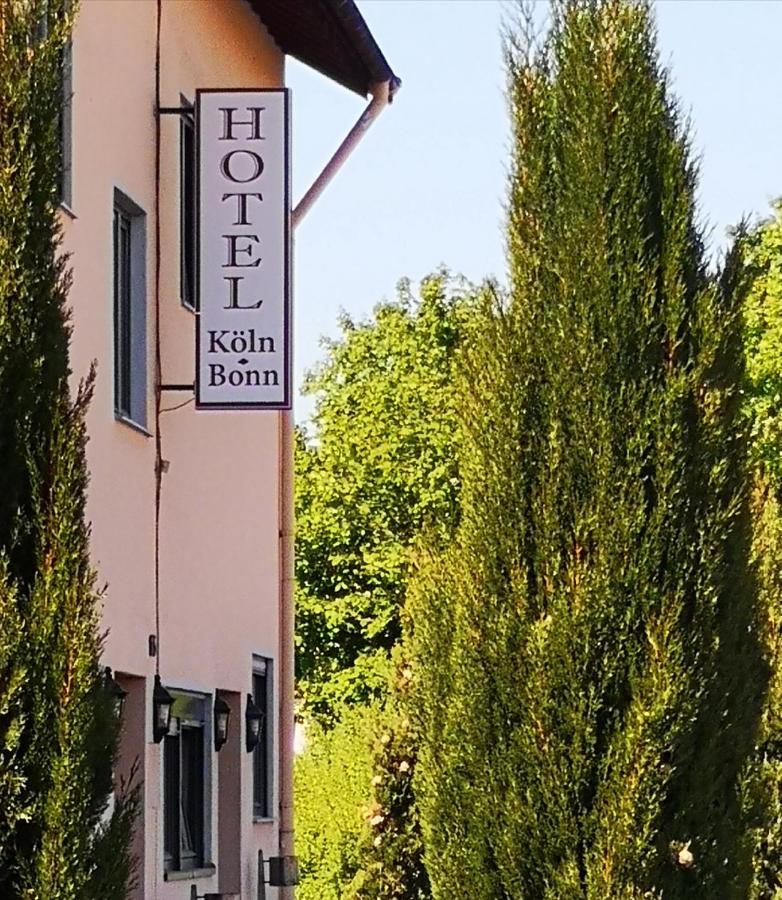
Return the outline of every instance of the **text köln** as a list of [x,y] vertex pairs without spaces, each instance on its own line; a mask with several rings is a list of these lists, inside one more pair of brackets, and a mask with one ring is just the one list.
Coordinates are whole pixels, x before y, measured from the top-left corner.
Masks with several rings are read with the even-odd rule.
[[233,386],[267,386],[279,384],[279,376],[275,369],[262,370],[246,368],[250,362],[246,355],[271,353],[275,353],[275,343],[273,337],[257,335],[254,328],[237,330],[217,329],[208,329],[208,353],[239,355],[234,367],[230,369],[223,363],[209,363],[210,386],[222,386],[226,384]]

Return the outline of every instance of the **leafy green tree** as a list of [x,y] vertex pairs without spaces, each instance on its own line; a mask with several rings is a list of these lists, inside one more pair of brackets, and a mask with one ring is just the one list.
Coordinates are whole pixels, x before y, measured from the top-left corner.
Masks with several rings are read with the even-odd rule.
[[741,267],[733,254],[718,281],[708,275],[695,214],[695,176],[684,128],[658,60],[650,5],[622,0],[566,0],[553,4],[550,30],[538,44],[523,21],[511,28],[507,48],[513,153],[509,205],[510,297],[485,300],[475,335],[459,362],[461,517],[455,538],[447,550],[423,549],[410,596],[421,743],[414,787],[422,819],[426,864],[435,897],[621,900],[747,897],[752,875],[740,781],[754,746],[767,676],[759,644],[757,592],[747,570],[748,544],[745,445],[738,412],[742,359],[740,315]]
[[87,484],[84,416],[91,393],[91,377],[72,400],[69,393],[67,295],[69,280],[65,258],[58,252],[60,237],[57,219],[60,62],[74,12],[66,0],[21,0],[0,3],[0,624],[0,895],[5,900],[100,900],[125,897],[131,875],[130,832],[138,801],[137,790],[121,791],[112,816],[105,815],[119,728],[100,670],[99,599],[90,565],[84,511]]
[[[400,611],[404,600],[411,544],[425,524],[436,537],[448,534],[456,522],[459,485],[455,467],[452,387],[457,349],[469,326],[472,297],[442,271],[422,282],[420,298],[414,297],[407,282],[400,283],[396,300],[378,305],[371,320],[358,325],[343,317],[341,339],[328,345],[327,361],[311,376],[306,389],[318,397],[312,439],[299,432],[297,448],[297,626],[299,687],[311,736],[296,769],[297,821],[303,875],[301,897],[421,898],[421,845],[412,791],[412,772],[395,767],[393,753],[411,743],[412,734],[402,729],[404,698],[395,691],[391,658],[401,636]],[[379,831],[360,812],[395,799],[384,808],[382,848],[374,845]],[[381,733],[393,739],[391,746],[380,741]],[[336,796],[338,809],[330,826]]]
[[752,445],[756,461],[762,466],[764,475],[782,497],[782,200],[775,205],[773,217],[744,237],[743,245],[747,265],[751,275],[751,285],[745,306],[745,332],[747,367],[746,390],[747,400],[746,407],[751,420]]
[[746,369],[744,408],[749,421],[755,484],[753,496],[753,555],[758,579],[763,617],[760,631],[771,675],[754,761],[748,766],[744,795],[746,807],[754,827],[752,899],[769,900],[782,895],[782,508],[782,340],[782,205],[776,203],[772,217],[742,237],[742,248],[749,278],[749,286],[744,310]]
[[341,319],[342,338],[328,344],[326,361],[306,381],[305,392],[316,397],[312,437],[300,430],[296,444],[297,584],[297,645],[298,689],[309,713],[328,721],[340,702],[361,702],[385,691],[388,656],[400,637],[400,610],[405,592],[411,543],[427,521],[438,534],[446,534],[455,521],[458,492],[453,446],[455,427],[451,390],[455,352],[468,320],[469,297],[443,272],[423,281],[419,300],[404,281],[400,283],[396,300],[379,304],[370,320],[357,324],[345,316]]

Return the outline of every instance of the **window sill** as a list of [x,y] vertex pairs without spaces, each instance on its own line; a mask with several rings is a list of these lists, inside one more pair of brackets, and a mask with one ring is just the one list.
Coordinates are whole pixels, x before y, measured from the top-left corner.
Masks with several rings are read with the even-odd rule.
[[197,312],[195,306],[189,303],[182,299],[180,299],[180,304],[182,308],[191,313],[194,314]]
[[58,207],[67,217],[75,221],[78,217],[72,208],[67,203],[63,201],[59,201]]
[[212,864],[208,864],[202,867],[189,870],[172,870],[164,872],[164,881],[179,881],[194,880],[202,878],[212,877],[216,872],[216,867]]
[[277,819],[273,817],[265,816],[259,816],[253,815],[253,824],[261,824],[272,825],[276,823]]
[[151,433],[147,428],[119,412],[115,410],[115,419],[116,421],[125,425],[138,432],[146,437],[152,437]]

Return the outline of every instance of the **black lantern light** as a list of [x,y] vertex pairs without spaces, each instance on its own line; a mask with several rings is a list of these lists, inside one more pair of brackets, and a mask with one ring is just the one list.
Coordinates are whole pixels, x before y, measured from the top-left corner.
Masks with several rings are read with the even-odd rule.
[[174,699],[171,695],[162,685],[159,675],[155,675],[153,694],[153,739],[155,743],[160,743],[169,730],[171,714]]
[[107,693],[114,703],[114,708],[117,718],[121,718],[123,712],[125,699],[128,693],[117,681],[113,676],[111,667],[106,667],[104,673],[104,687]]
[[219,751],[227,741],[230,715],[231,710],[227,702],[218,694],[216,694],[213,711],[214,719],[214,743],[215,751]]
[[254,702],[251,694],[248,694],[245,713],[246,731],[246,746],[247,752],[251,752],[258,746],[261,736],[264,716],[263,712]]

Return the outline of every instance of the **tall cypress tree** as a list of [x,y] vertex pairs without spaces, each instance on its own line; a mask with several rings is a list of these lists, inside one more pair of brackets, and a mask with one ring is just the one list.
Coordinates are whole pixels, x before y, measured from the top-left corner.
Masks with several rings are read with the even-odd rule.
[[0,626],[0,891],[3,900],[81,900],[125,897],[131,875],[130,832],[139,797],[135,789],[122,793],[110,816],[105,811],[112,784],[111,772],[118,741],[118,723],[100,673],[99,598],[89,560],[88,533],[84,518],[87,479],[84,418],[91,391],[91,378],[71,400],[68,384],[67,260],[61,253],[58,221],[60,65],[74,13],[69,0],[3,0],[0,4]]
[[487,297],[477,338],[462,359],[460,388],[462,517],[456,538],[446,552],[423,551],[411,599],[422,742],[416,776],[428,869],[435,897],[611,900],[746,897],[751,868],[738,789],[742,769],[753,747],[766,676],[757,642],[755,591],[747,570],[745,452],[736,409],[741,363],[739,266],[730,258],[720,279],[708,275],[695,209],[696,176],[684,127],[658,59],[650,5],[626,0],[564,0],[553,4],[550,31],[538,44],[524,21],[510,29],[507,51],[513,154],[510,176],[508,243],[511,288],[508,298]]

